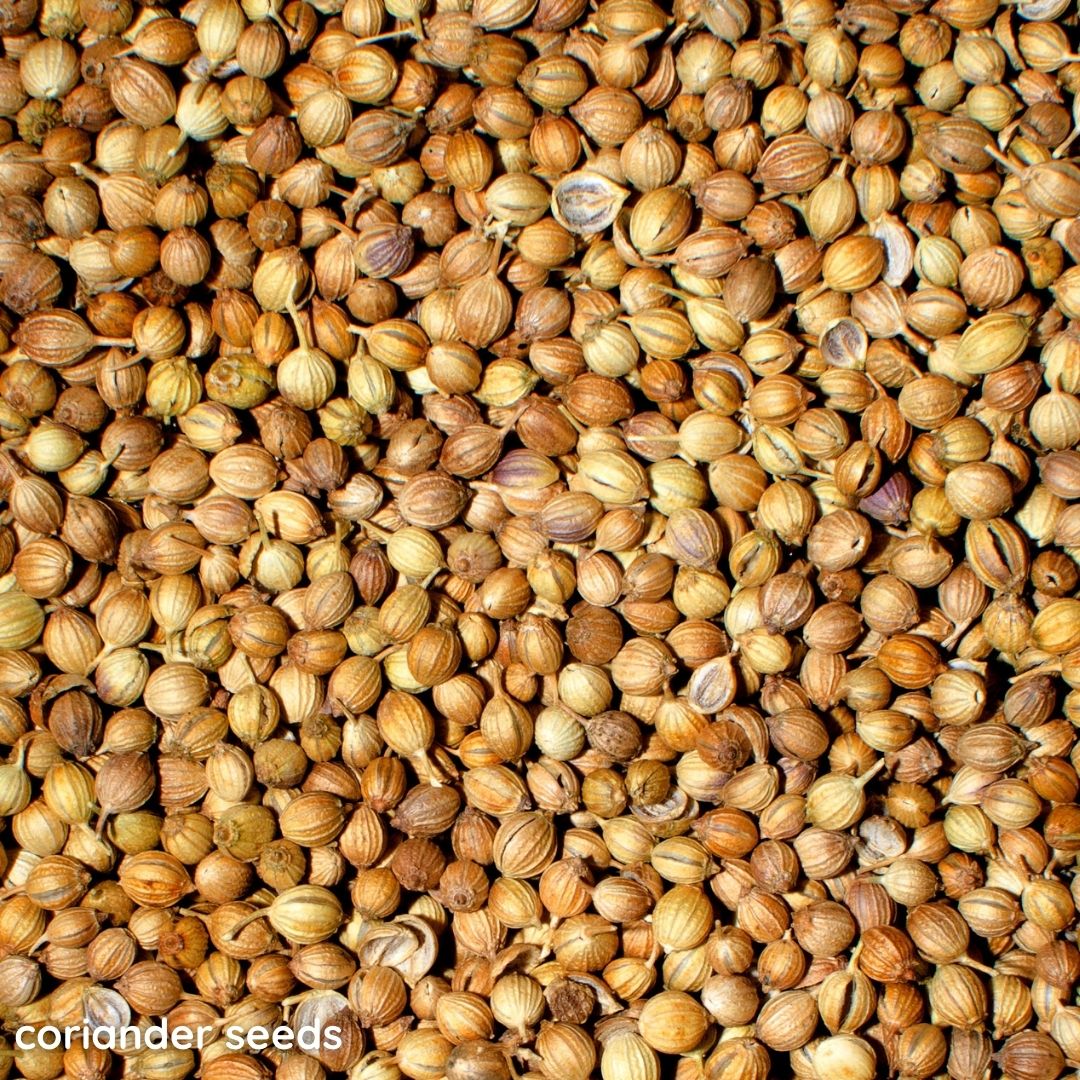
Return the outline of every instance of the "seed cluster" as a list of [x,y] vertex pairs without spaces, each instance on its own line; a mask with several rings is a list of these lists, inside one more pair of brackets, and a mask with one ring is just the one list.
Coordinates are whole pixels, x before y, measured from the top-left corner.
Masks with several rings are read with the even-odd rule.
[[[6,855],[0,906],[0,1018],[5,1026],[211,1026],[201,1049],[0,1048],[0,1078],[201,1080],[513,1080],[762,1080],[1054,1079],[1080,1062],[1077,854],[1080,850],[1080,332],[1080,171],[1068,158],[1080,123],[1076,14],[1067,0],[612,0],[149,0],[0,0],[0,746],[0,818]],[[338,1025],[343,1038],[309,1051],[231,1047],[223,1030]]]

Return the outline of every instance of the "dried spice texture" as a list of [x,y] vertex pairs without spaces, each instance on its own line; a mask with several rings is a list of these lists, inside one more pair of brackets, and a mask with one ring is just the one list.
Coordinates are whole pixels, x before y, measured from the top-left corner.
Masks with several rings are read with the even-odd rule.
[[[38,1080],[402,1080],[875,1080],[1051,1080],[1080,1066],[1080,878],[1080,171],[1072,156],[1080,124],[1080,16],[1067,0],[189,0],[0,0],[0,1075]],[[203,1035],[162,1049],[17,1041],[17,1030],[149,1028],[162,1022]],[[311,1027],[338,1035],[294,1044]]]

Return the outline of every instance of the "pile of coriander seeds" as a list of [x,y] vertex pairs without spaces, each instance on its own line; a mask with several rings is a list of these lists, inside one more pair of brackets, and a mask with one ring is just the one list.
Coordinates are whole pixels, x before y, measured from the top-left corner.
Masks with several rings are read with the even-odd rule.
[[[593,1080],[1053,1080],[1080,1067],[1080,775],[1080,172],[1080,16],[1070,0],[278,0],[0,0],[0,1076],[42,1080]],[[161,1025],[201,1032],[197,1045],[151,1045]]]

